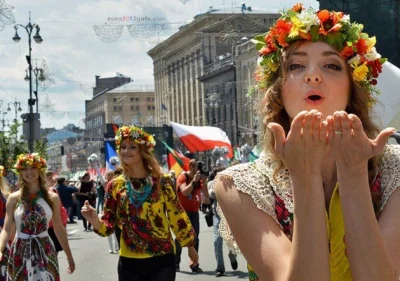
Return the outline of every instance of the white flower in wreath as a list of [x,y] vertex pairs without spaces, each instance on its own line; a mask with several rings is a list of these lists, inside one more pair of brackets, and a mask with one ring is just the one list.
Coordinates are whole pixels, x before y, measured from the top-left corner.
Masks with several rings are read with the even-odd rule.
[[139,137],[139,133],[137,131],[133,131],[135,132],[132,132],[132,138],[138,138]]
[[141,144],[145,144],[145,140],[141,140],[140,143]]

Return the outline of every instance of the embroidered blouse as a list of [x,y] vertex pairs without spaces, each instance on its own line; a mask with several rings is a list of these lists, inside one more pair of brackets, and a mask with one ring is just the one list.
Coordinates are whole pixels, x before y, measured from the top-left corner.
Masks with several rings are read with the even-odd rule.
[[[259,209],[268,214],[274,219],[288,238],[292,239],[294,221],[293,220],[293,198],[290,175],[287,170],[281,169],[277,176],[277,183],[273,179],[273,175],[276,163],[266,155],[252,163],[240,164],[229,168],[220,172],[217,176],[223,175],[230,176],[238,190],[249,195]],[[351,274],[346,251],[343,219],[337,183],[329,207],[329,216],[327,216],[327,224],[330,247],[330,252],[331,274],[332,280],[351,280]],[[376,198],[373,202],[376,216],[382,211],[392,193],[400,186],[400,145],[386,145],[381,162],[378,169],[378,173],[374,181],[370,187],[372,198]],[[228,224],[220,208],[218,211],[221,217],[220,228],[221,235],[227,243],[230,249],[240,253],[240,250],[229,230]],[[258,277],[249,265],[249,280],[258,280]]]
[[172,185],[169,177],[165,174],[158,183],[154,177],[153,182],[152,191],[141,207],[136,208],[131,204],[127,191],[125,177],[121,175],[117,177],[108,185],[105,196],[104,212],[100,229],[95,232],[101,236],[108,236],[112,234],[117,226],[122,230],[120,242],[120,255],[124,257],[133,258],[146,258],[175,253],[175,246],[170,229],[173,231],[177,239],[182,247],[189,246],[194,246],[195,233],[193,228],[187,215],[181,206]]

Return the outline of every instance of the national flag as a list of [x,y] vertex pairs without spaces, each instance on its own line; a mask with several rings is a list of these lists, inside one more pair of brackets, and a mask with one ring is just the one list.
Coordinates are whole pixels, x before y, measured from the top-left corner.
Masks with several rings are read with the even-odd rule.
[[170,170],[174,170],[176,175],[178,175],[185,171],[189,170],[189,165],[190,159],[186,157],[169,146],[165,143],[166,142],[160,141],[164,144],[168,151],[168,157],[167,159],[168,163],[168,167]]
[[116,152],[113,148],[110,142],[108,141],[106,141],[105,144],[105,152],[106,166],[106,170],[115,170],[115,166],[111,164],[110,159],[113,157],[118,157]]
[[167,107],[162,103],[161,104],[161,109],[167,111]]
[[112,122],[112,126],[114,133],[115,135],[116,133],[119,128],[119,126],[113,123]]
[[226,133],[219,128],[215,127],[207,126],[189,126],[172,122],[170,122],[175,132],[180,138],[182,142],[190,152],[194,152],[211,150],[215,148],[216,146],[221,147],[227,147],[229,151],[227,157],[232,159],[233,153],[231,143]]

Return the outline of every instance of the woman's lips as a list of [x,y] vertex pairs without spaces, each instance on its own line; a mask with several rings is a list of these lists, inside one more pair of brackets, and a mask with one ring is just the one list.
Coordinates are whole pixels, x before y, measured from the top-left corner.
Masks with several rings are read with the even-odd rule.
[[320,105],[323,103],[325,98],[324,94],[320,91],[316,89],[310,89],[305,95],[305,100],[308,105],[310,105],[315,106]]
[[306,98],[305,100],[308,105],[312,105],[314,106],[321,105],[324,101],[325,98],[321,97],[319,99],[313,100],[309,98]]

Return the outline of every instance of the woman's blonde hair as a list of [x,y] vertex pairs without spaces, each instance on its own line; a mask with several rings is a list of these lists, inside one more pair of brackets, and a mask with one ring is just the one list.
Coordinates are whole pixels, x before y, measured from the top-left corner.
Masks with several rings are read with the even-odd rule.
[[[281,92],[283,84],[285,80],[288,67],[288,59],[295,50],[299,48],[304,41],[299,40],[289,46],[280,59],[280,67],[277,72],[277,74],[271,82],[270,86],[265,90],[263,100],[260,104],[259,113],[263,121],[263,146],[272,158],[279,163],[274,172],[274,177],[275,181],[278,173],[284,167],[283,163],[274,148],[275,144],[275,140],[273,134],[266,126],[271,122],[275,122],[281,124],[287,136],[290,129],[291,123],[289,116],[284,107]],[[371,117],[373,114],[371,107],[371,103],[377,102],[374,96],[367,89],[356,82],[352,78],[350,66],[346,63],[347,67],[347,71],[350,83],[350,94],[347,108],[344,110],[348,113],[354,114],[358,116],[363,124],[363,128],[367,136],[372,139],[378,135],[379,131],[379,127],[373,122]],[[380,157],[378,156],[373,158],[369,159],[368,164],[369,179],[370,183],[374,180],[377,172],[377,168]]]
[[[51,200],[50,199],[49,193],[47,188],[46,175],[45,170],[43,169],[38,169],[39,175],[39,186],[40,190],[42,193],[43,198],[51,208],[53,211],[53,204]],[[25,181],[21,175],[24,171],[22,170],[19,175],[18,179],[18,183],[20,187],[19,201],[24,204],[26,204],[27,203],[29,199],[28,195],[28,188]]]
[[[161,179],[162,175],[161,168],[157,161],[152,152],[150,152],[146,149],[144,145],[139,144],[135,144],[139,147],[139,151],[142,158],[143,164],[147,172],[157,179],[158,182]],[[125,172],[132,170],[132,168],[128,167],[124,162],[120,154],[121,153],[119,150],[118,155],[121,160],[121,166]]]

